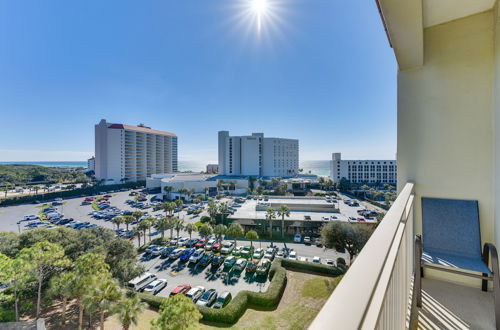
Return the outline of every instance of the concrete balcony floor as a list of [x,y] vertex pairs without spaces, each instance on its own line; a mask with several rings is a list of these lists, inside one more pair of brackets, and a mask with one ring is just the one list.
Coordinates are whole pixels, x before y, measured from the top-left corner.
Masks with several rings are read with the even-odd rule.
[[432,330],[437,329],[495,329],[494,301],[492,292],[484,292],[479,289],[460,285],[449,282],[434,279],[422,278],[422,308],[418,309],[418,329]]

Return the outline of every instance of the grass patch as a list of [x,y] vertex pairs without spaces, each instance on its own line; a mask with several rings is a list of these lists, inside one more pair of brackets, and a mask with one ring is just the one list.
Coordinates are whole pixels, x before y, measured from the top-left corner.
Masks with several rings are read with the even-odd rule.
[[338,282],[338,278],[332,279],[319,277],[315,278],[312,278],[306,281],[302,287],[301,296],[303,297],[307,297],[316,299],[325,298],[329,296],[332,293]]

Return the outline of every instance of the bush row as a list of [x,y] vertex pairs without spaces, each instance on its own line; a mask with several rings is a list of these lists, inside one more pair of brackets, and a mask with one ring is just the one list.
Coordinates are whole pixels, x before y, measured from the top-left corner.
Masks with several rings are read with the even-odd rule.
[[317,273],[330,275],[334,276],[338,276],[344,274],[346,270],[343,266],[334,267],[322,264],[315,263],[295,260],[289,259],[282,259],[281,263],[282,267],[294,269],[303,270],[309,271]]
[[140,292],[136,293],[136,294],[143,302],[147,303],[150,307],[158,309],[163,301],[168,298],[161,297],[159,296],[155,296],[151,294]]
[[279,265],[280,261],[275,261],[269,273],[269,277],[271,281],[268,288],[265,292],[256,292],[244,290],[239,292],[233,300],[225,307],[221,309],[214,309],[202,306],[198,307],[201,313],[204,321],[233,324],[237,322],[239,318],[243,315],[249,306],[255,306],[269,308],[275,307],[279,302],[285,289],[287,281],[286,270]]
[[0,200],[0,206],[4,206],[13,205],[32,202],[40,200],[42,201],[46,200],[51,200],[58,197],[64,198],[73,197],[77,197],[81,195],[86,195],[98,193],[105,191],[114,190],[125,188],[129,188],[134,189],[139,188],[145,186],[145,181],[141,181],[137,182],[133,182],[115,185],[111,185],[95,186],[64,191],[42,194],[27,196],[16,197],[5,199]]

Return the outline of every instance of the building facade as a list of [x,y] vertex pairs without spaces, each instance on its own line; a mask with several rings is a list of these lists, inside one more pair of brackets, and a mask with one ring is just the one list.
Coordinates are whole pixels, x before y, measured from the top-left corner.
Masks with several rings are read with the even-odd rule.
[[295,139],[271,138],[266,138],[263,133],[254,133],[250,136],[230,136],[228,131],[220,131],[218,134],[219,170],[219,174],[226,175],[237,175],[279,177],[290,177],[298,174],[299,162],[299,142]]
[[206,169],[207,174],[218,174],[219,172],[219,168],[218,164],[207,164]]
[[396,160],[341,160],[341,153],[332,153],[332,160],[330,164],[330,176],[334,183],[340,182],[343,177],[353,183],[379,183],[396,184],[397,180],[397,164]]
[[94,171],[95,173],[95,158],[94,156],[90,158],[87,161],[87,170],[90,171]]
[[136,126],[113,123],[115,124],[108,123],[103,119],[99,124],[95,125],[95,174],[97,180],[104,180],[108,184],[113,184],[125,182],[132,182],[144,180],[152,174],[176,172],[178,170],[177,155],[177,136],[170,132],[155,130],[143,125]]

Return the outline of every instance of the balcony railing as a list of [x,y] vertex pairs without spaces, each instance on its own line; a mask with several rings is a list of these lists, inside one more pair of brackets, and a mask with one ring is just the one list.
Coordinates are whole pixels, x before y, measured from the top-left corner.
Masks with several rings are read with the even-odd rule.
[[309,329],[323,329],[333,327],[337,329],[405,329],[409,327],[409,315],[411,308],[410,296],[411,282],[413,274],[413,183],[407,183],[392,206],[350,268],[311,325]]

